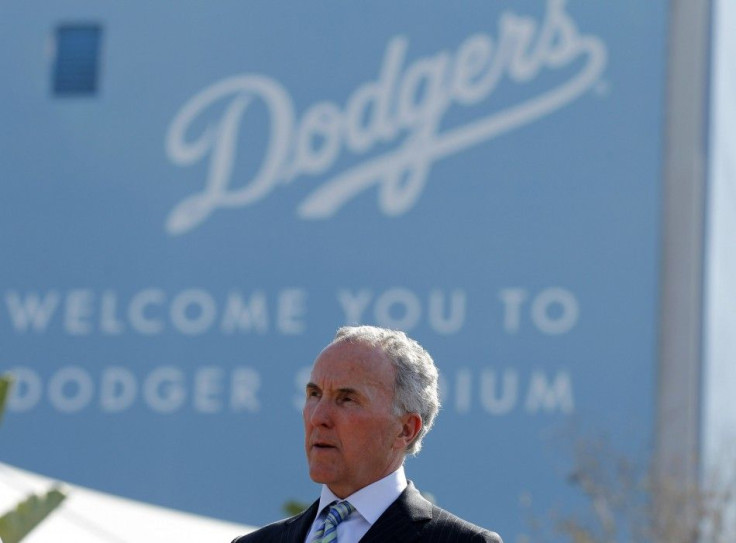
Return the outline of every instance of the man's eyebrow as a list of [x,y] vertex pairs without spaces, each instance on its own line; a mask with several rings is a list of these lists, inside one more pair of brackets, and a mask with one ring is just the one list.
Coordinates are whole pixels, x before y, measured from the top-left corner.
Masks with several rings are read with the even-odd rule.
[[338,392],[342,394],[359,394],[359,393],[356,389],[349,387],[343,387],[338,389]]
[[[342,387],[337,389],[337,393],[344,395],[349,395],[351,394],[360,395],[360,393],[357,389],[350,387]],[[321,388],[316,384],[312,382],[308,382],[305,388],[308,390],[321,390]]]

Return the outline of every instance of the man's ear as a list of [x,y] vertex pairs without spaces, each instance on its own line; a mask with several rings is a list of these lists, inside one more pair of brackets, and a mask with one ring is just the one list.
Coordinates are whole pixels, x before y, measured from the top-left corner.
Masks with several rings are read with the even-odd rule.
[[401,441],[405,449],[419,434],[423,424],[420,416],[416,413],[409,413],[403,415],[401,418],[401,433],[397,436]]

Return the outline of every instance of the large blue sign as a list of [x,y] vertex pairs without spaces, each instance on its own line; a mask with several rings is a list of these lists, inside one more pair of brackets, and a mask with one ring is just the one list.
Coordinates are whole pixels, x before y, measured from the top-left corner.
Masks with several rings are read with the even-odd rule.
[[421,455],[407,462],[407,474],[441,505],[512,540],[526,530],[524,502],[540,515],[563,499],[569,459],[553,437],[571,423],[605,433],[639,453],[651,443],[655,362],[660,165],[667,2],[563,0],[504,2],[238,2],[118,3],[46,2],[45,8],[13,0],[0,5],[0,63],[4,73],[0,106],[0,251],[0,369],[13,371],[17,382],[2,432],[0,460],[79,484],[188,511],[257,525],[276,520],[287,499],[312,500],[318,491],[305,472],[300,411],[310,364],[342,323],[372,323],[406,330],[432,353],[443,377],[443,409]]

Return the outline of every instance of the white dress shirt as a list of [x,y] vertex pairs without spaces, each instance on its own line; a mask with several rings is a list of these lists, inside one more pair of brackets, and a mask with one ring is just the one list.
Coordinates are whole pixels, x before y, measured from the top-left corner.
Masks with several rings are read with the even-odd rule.
[[[381,479],[359,490],[346,498],[356,509],[349,517],[337,526],[337,543],[357,543],[391,504],[397,499],[407,486],[403,464],[396,471]],[[330,491],[327,485],[323,484],[318,509],[319,513],[315,519],[304,543],[310,543],[315,533],[321,526],[327,513],[326,507],[335,501],[343,501]]]

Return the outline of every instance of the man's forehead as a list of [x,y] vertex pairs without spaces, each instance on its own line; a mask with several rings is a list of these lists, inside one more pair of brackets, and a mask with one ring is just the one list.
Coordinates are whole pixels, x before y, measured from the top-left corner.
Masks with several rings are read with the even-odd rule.
[[366,344],[358,343],[340,342],[331,344],[322,351],[315,361],[311,373],[311,381],[320,386],[319,380],[329,382],[332,387],[345,388],[355,388],[361,385],[391,385],[394,377],[393,367],[380,349]]

